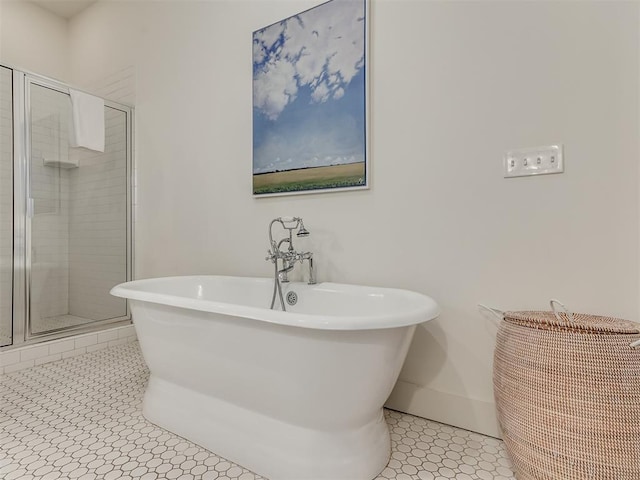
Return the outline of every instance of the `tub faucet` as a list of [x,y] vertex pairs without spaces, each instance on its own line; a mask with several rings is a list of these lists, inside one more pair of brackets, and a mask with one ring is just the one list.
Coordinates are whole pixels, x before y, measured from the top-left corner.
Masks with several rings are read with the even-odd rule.
[[[297,229],[296,237],[307,237],[310,233],[304,226],[302,218],[298,217],[279,217],[270,221],[269,228],[269,237],[270,247],[266,260],[271,261],[274,265],[274,289],[270,308],[274,309],[276,298],[278,296],[283,311],[286,311],[285,303],[283,297],[281,283],[288,283],[288,273],[292,270],[297,262],[304,263],[305,259],[309,266],[309,284],[315,284],[315,276],[313,264],[313,254],[310,252],[299,252],[294,249],[293,244],[293,231]],[[272,228],[275,223],[279,223],[284,229],[288,231],[287,236],[283,238],[277,243],[273,238]],[[282,245],[288,242],[288,247],[283,250]]]

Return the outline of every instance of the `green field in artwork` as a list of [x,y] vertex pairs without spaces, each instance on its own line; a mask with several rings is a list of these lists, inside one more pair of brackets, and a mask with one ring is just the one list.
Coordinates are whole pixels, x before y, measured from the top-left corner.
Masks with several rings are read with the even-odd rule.
[[343,165],[337,165],[322,167],[307,168],[260,174],[253,174],[253,188],[254,194],[260,194],[281,193],[322,189],[356,187],[365,185],[365,162],[360,162]]

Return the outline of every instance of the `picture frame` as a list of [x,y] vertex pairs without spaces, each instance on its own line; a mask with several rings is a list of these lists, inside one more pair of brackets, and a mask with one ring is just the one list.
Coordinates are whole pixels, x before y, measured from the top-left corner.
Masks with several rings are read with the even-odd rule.
[[253,139],[252,188],[254,197],[331,192],[368,189],[370,172],[368,101],[368,48],[369,42],[368,19],[369,10],[368,0],[330,0],[253,32]]

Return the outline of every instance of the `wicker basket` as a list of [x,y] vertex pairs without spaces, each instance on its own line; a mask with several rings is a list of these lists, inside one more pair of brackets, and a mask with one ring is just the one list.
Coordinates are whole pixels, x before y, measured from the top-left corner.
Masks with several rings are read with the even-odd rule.
[[640,332],[640,324],[613,318],[581,314],[559,313],[542,311],[505,312],[499,328],[494,359],[494,389],[498,418],[508,452],[519,480],[570,480],[575,479],[640,480],[640,350],[635,348]]

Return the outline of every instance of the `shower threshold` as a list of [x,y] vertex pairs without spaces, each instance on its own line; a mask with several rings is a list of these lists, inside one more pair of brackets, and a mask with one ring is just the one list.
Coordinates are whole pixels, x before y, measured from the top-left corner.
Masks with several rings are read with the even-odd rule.
[[83,325],[89,324],[100,320],[95,320],[68,314],[60,315],[48,317],[43,317],[38,321],[32,325],[32,333],[38,334]]

